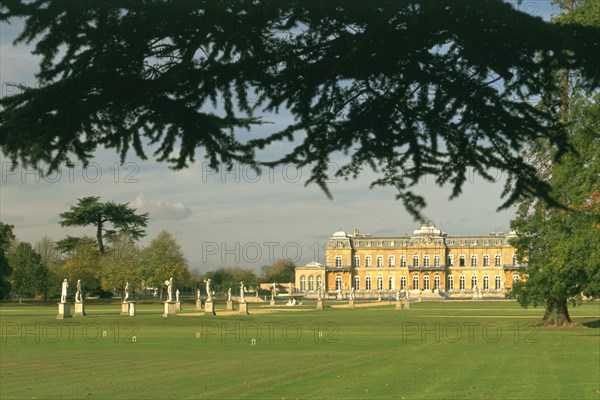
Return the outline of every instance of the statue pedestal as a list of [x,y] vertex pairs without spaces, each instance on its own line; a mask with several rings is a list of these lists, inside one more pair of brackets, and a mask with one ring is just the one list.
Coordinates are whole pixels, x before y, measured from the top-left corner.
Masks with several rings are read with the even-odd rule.
[[75,302],[75,307],[73,315],[74,317],[77,316],[84,316],[86,315],[83,301],[78,301],[80,302]]
[[349,306],[349,308],[355,308],[354,301],[353,299],[350,299],[348,304]]
[[121,303],[121,310],[120,315],[126,316],[129,315],[129,302],[124,301],[124,302]]
[[70,318],[72,317],[70,310],[70,303],[64,302],[66,303],[57,303],[58,305],[58,310],[57,319],[61,319]]
[[176,303],[173,301],[165,301],[164,304],[164,312],[163,317],[169,318],[174,317],[176,317]]
[[403,305],[403,301],[399,300],[396,300],[395,305],[395,309],[398,310],[402,310],[404,308]]
[[271,300],[270,301],[270,306],[274,306],[276,305],[276,301],[273,299]]
[[176,301],[175,304],[176,310],[180,311],[181,309],[182,311],[181,303],[180,301]]
[[228,300],[226,303],[226,311],[232,311],[234,310],[233,306],[233,302],[232,300]]
[[381,302],[382,300],[381,294],[378,294],[378,300],[376,301]]
[[317,300],[316,307],[317,310],[322,310],[324,309],[323,304],[323,300]]
[[196,300],[195,307],[196,310],[201,310],[202,308],[202,300]]
[[129,316],[135,316],[136,314],[136,302],[129,302]]
[[239,303],[239,313],[242,314],[249,314],[248,311],[248,303],[246,302],[243,302]]
[[408,299],[404,299],[406,300],[402,301],[402,307],[405,309],[410,309],[410,303]]
[[211,301],[206,300],[208,301],[205,302],[204,315],[216,315],[214,309],[214,303]]

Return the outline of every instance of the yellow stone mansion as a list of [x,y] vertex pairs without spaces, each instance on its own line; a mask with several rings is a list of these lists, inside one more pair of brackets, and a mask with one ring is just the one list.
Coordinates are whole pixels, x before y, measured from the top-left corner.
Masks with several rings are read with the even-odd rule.
[[353,287],[357,297],[371,297],[406,289],[411,296],[415,295],[432,298],[481,298],[504,297],[506,289],[511,287],[513,281],[520,279],[524,266],[516,262],[515,250],[509,243],[509,239],[515,236],[514,232],[506,233],[493,233],[483,236],[449,236],[436,227],[432,222],[423,224],[410,235],[398,236],[375,236],[360,233],[356,229],[352,235],[342,231],[334,233],[327,242],[325,265],[313,262],[295,269],[295,287],[297,292],[310,296],[323,284],[326,292],[346,293]]

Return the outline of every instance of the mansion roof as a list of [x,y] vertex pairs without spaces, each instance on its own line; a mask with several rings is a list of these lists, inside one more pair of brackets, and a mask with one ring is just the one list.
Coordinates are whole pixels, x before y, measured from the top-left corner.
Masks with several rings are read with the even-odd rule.
[[509,239],[516,237],[515,232],[494,232],[487,235],[448,235],[439,229],[431,222],[422,223],[419,228],[413,231],[412,235],[407,234],[403,235],[389,236],[377,236],[359,233],[358,229],[355,229],[353,234],[347,234],[341,230],[335,233],[328,241],[327,247],[376,248],[395,248],[418,247],[424,246],[433,247],[487,247],[510,246]]

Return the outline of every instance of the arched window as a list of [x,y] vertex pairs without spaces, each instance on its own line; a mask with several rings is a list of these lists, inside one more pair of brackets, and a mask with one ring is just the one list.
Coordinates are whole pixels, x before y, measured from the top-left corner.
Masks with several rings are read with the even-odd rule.
[[371,290],[371,277],[369,276],[367,276],[365,281],[366,285],[366,290],[369,291]]
[[366,256],[365,259],[365,267],[368,268],[372,266],[372,260],[371,256]]
[[435,275],[434,278],[434,290],[439,290],[440,288],[440,277],[437,275]]
[[401,257],[401,267],[406,267],[406,257],[407,256],[403,255]]
[[462,255],[459,256],[459,265],[460,267],[464,267],[466,265],[465,262],[466,262],[465,259],[465,255],[460,254]]
[[355,276],[354,279],[354,287],[356,291],[360,290],[360,278],[359,276]]
[[401,290],[405,290],[407,286],[406,283],[406,277],[404,276],[402,276],[400,280],[400,284],[401,286],[400,288]]
[[322,278],[322,276],[318,275],[316,279],[316,288],[317,290],[323,287],[324,290]]
[[394,276],[390,276],[388,280],[388,290],[393,290],[394,288]]
[[477,276],[472,276],[471,283],[471,290],[475,290],[477,287]]
[[337,257],[336,255],[335,262],[335,266],[338,268],[342,266],[342,256],[338,255]]
[[424,258],[424,267],[429,267],[430,265],[430,259],[429,255],[425,255]]
[[459,281],[459,288],[462,292],[463,291],[466,289],[466,278],[464,276],[460,276]]
[[423,290],[430,290],[430,277],[427,275],[425,275],[423,281]]
[[300,279],[300,290],[302,291],[306,291],[306,278],[303,274]]
[[501,256],[500,254],[496,254],[495,257],[495,266],[501,266]]
[[454,267],[454,257],[453,255],[449,255],[448,258],[448,265],[452,267],[453,265]]
[[483,265],[484,267],[488,267],[489,265],[489,256],[488,254],[484,254],[483,257]]
[[395,267],[395,256],[391,255],[388,258],[388,265],[391,269],[391,267]]
[[361,267],[360,266],[360,256],[354,256],[354,266],[357,268]]
[[471,265],[472,267],[476,267],[477,265],[477,255],[472,255],[471,258]]
[[418,267],[419,265],[419,259],[418,255],[414,255],[413,258],[413,267]]
[[308,279],[308,290],[310,291],[314,291],[314,276],[312,275],[310,275]]
[[454,291],[454,281],[453,276],[448,276],[447,289],[452,291],[453,289]]
[[489,278],[486,274],[483,278],[483,290],[489,290]]
[[341,291],[342,289],[342,277],[337,275],[335,279],[336,291]]
[[435,255],[434,258],[434,265],[435,267],[439,267],[440,265],[440,257],[439,255]]
[[379,255],[378,257],[377,255],[377,268],[379,268],[383,267],[383,256]]
[[377,279],[377,290],[379,291],[383,290],[383,278],[382,276],[378,276]]
[[496,290],[500,290],[501,288],[501,278],[498,274],[495,278],[495,288]]
[[413,290],[418,290],[419,288],[419,277],[415,275],[414,277],[413,275]]

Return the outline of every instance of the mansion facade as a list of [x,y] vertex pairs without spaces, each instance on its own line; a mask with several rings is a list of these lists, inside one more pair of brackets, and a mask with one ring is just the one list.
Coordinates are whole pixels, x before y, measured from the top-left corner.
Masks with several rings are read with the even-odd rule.
[[483,235],[449,236],[430,222],[425,222],[410,235],[398,236],[376,236],[360,233],[356,229],[352,235],[342,231],[334,233],[327,242],[325,265],[314,262],[295,268],[295,291],[311,297],[322,284],[326,292],[346,293],[353,287],[357,297],[371,297],[400,290],[426,297],[441,298],[479,298],[502,297],[515,280],[521,279],[526,266],[517,264],[514,247],[509,244],[509,240],[516,236],[514,232]]

